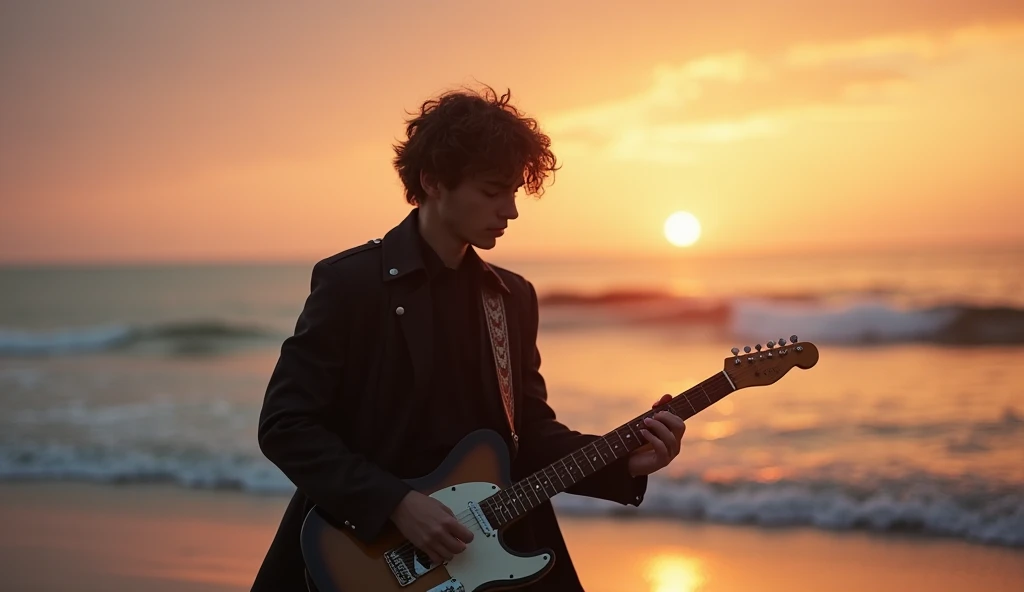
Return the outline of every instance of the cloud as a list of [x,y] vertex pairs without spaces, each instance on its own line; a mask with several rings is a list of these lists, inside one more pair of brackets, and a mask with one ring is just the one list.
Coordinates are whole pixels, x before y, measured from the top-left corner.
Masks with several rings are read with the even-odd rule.
[[801,118],[859,120],[879,112],[894,95],[911,91],[918,75],[953,57],[995,43],[1024,43],[1024,26],[1010,25],[997,28],[974,27],[958,29],[943,35],[910,34],[867,38],[835,44],[798,45],[766,56],[742,52],[707,55],[676,65],[664,64],[654,68],[648,88],[620,100],[575,109],[548,117],[546,127],[559,142],[573,151],[593,152],[618,160],[638,160],[670,164],[687,164],[696,161],[707,147],[779,135]]

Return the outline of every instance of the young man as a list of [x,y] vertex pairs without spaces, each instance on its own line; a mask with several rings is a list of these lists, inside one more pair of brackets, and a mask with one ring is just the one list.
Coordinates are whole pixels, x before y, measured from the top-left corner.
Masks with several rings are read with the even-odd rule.
[[[452,92],[424,103],[407,125],[407,139],[396,146],[394,164],[413,209],[403,222],[383,236],[318,262],[312,270],[311,289],[293,335],[285,341],[267,390],[259,424],[260,449],[298,486],[254,584],[255,591],[303,590],[307,584],[299,543],[300,527],[314,504],[362,541],[373,541],[389,523],[437,563],[464,550],[473,536],[440,501],[414,491],[403,480],[431,473],[465,434],[486,427],[504,436],[512,458],[512,479],[526,476],[595,439],[562,425],[549,405],[537,347],[538,301],[533,285],[519,275],[484,262],[474,249],[490,250],[518,213],[515,196],[521,190],[540,196],[545,179],[558,168],[547,135],[509,103],[510,95],[487,90]],[[638,506],[646,490],[647,475],[666,466],[678,453],[684,428],[681,418],[663,411],[643,434],[650,444],[578,483],[567,491]],[[553,569],[528,590],[582,590],[550,505],[546,502],[504,532],[507,545],[522,552],[551,547],[556,557]],[[507,323],[514,431],[510,428],[481,299],[482,289],[501,295]]]

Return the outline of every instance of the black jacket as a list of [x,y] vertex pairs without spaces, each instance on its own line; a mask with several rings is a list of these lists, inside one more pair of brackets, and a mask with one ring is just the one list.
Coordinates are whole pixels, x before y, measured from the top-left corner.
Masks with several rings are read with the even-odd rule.
[[[304,567],[299,545],[299,533],[306,514],[315,504],[339,522],[349,522],[354,536],[369,542],[379,533],[409,488],[402,479],[422,476],[393,474],[405,455],[416,454],[415,444],[403,441],[421,405],[429,404],[429,386],[432,369],[432,302],[418,242],[418,211],[414,209],[403,222],[379,239],[324,259],[312,267],[311,290],[292,336],[285,340],[267,389],[259,423],[259,441],[262,451],[297,486],[252,589],[258,591],[305,590]],[[507,318],[518,446],[514,446],[506,423],[503,433],[513,458],[512,479],[524,477],[595,439],[560,424],[549,404],[537,347],[538,305],[535,288],[521,276],[479,260],[486,283],[503,295]],[[555,566],[532,589],[581,590],[552,509],[548,502],[512,526],[504,535],[507,545],[525,552],[548,546],[555,552]],[[622,459],[570,488],[567,492],[638,505],[646,491],[647,477],[631,478]],[[482,373],[490,395],[501,401],[489,339],[484,329],[480,337]]]

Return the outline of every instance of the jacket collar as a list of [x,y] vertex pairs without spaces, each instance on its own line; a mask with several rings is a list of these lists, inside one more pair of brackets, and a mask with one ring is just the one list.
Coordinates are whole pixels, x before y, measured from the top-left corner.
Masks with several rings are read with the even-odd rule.
[[[382,278],[385,283],[418,272],[426,273],[420,242],[420,236],[418,224],[418,208],[413,208],[404,220],[385,235],[382,241]],[[479,265],[483,283],[505,294],[511,293],[506,285],[494,269],[476,254],[471,245],[464,261],[468,264]]]

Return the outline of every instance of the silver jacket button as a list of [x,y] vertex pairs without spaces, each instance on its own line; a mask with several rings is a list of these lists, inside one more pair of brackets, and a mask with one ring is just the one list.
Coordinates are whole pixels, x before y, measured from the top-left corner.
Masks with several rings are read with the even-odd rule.
[[393,276],[395,276],[398,274],[398,270],[396,268],[392,268],[389,270],[389,274]]
[[404,314],[405,310],[404,307],[400,306],[396,308],[395,313],[400,316]]

